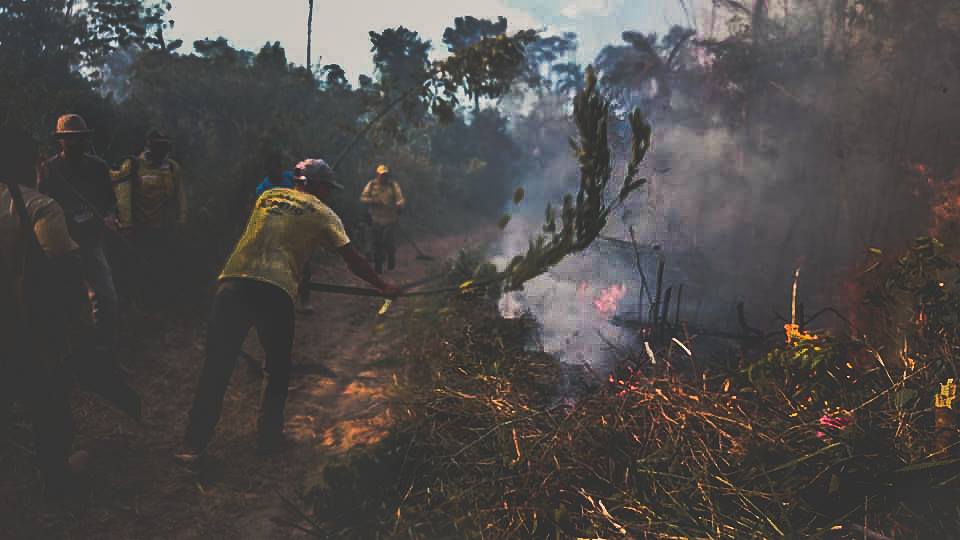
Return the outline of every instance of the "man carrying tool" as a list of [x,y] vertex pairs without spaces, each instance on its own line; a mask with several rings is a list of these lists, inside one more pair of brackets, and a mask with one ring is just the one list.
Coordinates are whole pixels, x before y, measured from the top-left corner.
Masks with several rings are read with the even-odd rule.
[[333,179],[333,170],[322,159],[307,159],[296,166],[295,189],[277,188],[265,191],[257,201],[244,233],[226,264],[220,277],[207,332],[206,357],[190,413],[183,444],[174,457],[183,464],[192,465],[199,461],[212,437],[220,416],[224,395],[241,346],[251,326],[256,327],[259,340],[266,353],[265,372],[266,377],[257,423],[257,444],[259,453],[269,453],[282,450],[286,442],[283,432],[283,415],[291,369],[291,352],[294,334],[294,305],[304,263],[318,246],[337,252],[355,275],[375,286],[386,297],[396,296],[400,291],[395,285],[380,278],[365,259],[352,246],[339,217],[323,202],[333,189],[343,189]]
[[71,456],[73,435],[70,413],[70,374],[65,365],[68,351],[68,325],[85,316],[81,310],[85,307],[79,249],[69,235],[62,210],[54,200],[20,184],[35,175],[37,147],[26,134],[4,128],[0,132],[0,163],[4,164],[0,186],[0,345],[0,413],[6,413],[12,401],[21,401],[32,421],[36,453],[46,494],[62,496],[72,487],[85,459],[85,453],[79,452]]
[[395,240],[398,218],[406,203],[399,185],[391,179],[390,168],[386,165],[382,164],[377,167],[377,177],[366,185],[359,200],[369,206],[373,223],[374,265],[377,273],[382,273],[385,258],[388,270],[394,270],[396,263],[396,251]]
[[60,145],[60,153],[43,164],[38,174],[37,187],[40,192],[51,197],[62,207],[70,235],[78,245],[84,279],[89,287],[100,346],[106,349],[110,355],[115,355],[119,314],[117,294],[110,265],[104,247],[104,228],[117,233],[116,199],[111,182],[110,169],[106,163],[89,153],[91,131],[81,116],[67,113],[58,119],[55,135]]
[[121,232],[124,238],[135,245],[138,253],[145,255],[150,260],[137,266],[136,273],[139,277],[138,296],[141,300],[152,299],[167,299],[175,289],[170,280],[175,273],[172,266],[178,258],[174,254],[177,248],[176,235],[177,229],[187,223],[187,201],[179,164],[170,158],[171,142],[166,132],[160,129],[152,129],[147,135],[145,151],[138,157],[127,159],[118,171],[112,172],[118,207],[118,215]]
[[[262,181],[255,190],[255,195],[257,200],[266,190],[278,188],[294,188],[294,171],[285,170],[283,165],[284,159],[282,153],[274,150],[269,150],[265,157],[266,174]],[[310,257],[308,257],[302,272],[302,280],[299,287],[298,294],[299,304],[296,311],[305,314],[313,314],[313,309],[310,303],[310,290],[308,286],[312,273]]]

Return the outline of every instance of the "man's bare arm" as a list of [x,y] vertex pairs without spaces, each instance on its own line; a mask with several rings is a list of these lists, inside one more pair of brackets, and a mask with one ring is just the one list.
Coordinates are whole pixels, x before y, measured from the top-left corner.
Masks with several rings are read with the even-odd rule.
[[360,254],[351,243],[339,248],[338,252],[352,273],[382,291],[386,297],[394,297],[400,292],[397,286],[390,282],[380,277],[372,267],[367,259]]

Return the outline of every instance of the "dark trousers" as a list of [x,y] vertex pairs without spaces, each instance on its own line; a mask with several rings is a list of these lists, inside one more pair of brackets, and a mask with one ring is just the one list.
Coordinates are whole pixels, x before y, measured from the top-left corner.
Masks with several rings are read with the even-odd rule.
[[112,270],[107,258],[105,250],[101,244],[81,248],[80,253],[83,277],[87,284],[100,346],[107,350],[109,354],[115,354],[117,346],[119,319],[119,299],[114,283]]
[[282,434],[283,416],[291,370],[291,356],[294,333],[294,306],[289,296],[279,287],[267,283],[245,279],[227,279],[220,284],[215,297],[207,333],[206,356],[184,440],[192,449],[203,450],[209,444],[221,414],[222,404],[229,380],[244,340],[251,326],[256,328],[259,340],[266,354],[265,380],[257,423],[258,440],[264,443]]
[[35,449],[42,479],[48,492],[55,495],[65,487],[68,478],[67,461],[72,449],[73,425],[70,410],[70,381],[68,376],[60,371],[51,371],[40,359],[16,355],[13,351],[8,350],[1,354],[11,354],[10,358],[4,360],[5,367],[0,386],[0,427],[5,427],[7,414],[13,402],[20,402],[24,407],[32,424]]
[[312,268],[310,259],[308,259],[303,268],[303,276],[298,288],[298,296],[301,304],[308,304],[311,296],[311,290],[309,287],[312,276]]
[[133,273],[132,285],[135,301],[148,308],[164,308],[176,304],[176,299],[184,284],[179,281],[184,272],[178,267],[183,261],[174,232],[171,227],[163,228],[159,227],[151,228],[144,227],[135,233],[132,242],[136,251],[130,255],[136,259],[130,269]]
[[388,270],[394,270],[396,262],[396,248],[395,244],[396,228],[396,223],[388,224],[373,224],[373,231],[374,257],[374,266],[377,273],[382,272],[384,260],[386,261]]

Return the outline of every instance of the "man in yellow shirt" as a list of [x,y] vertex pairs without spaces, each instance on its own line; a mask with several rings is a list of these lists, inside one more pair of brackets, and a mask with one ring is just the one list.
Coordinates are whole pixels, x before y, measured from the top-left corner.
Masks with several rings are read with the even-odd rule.
[[385,258],[388,270],[394,270],[396,263],[396,252],[395,239],[398,218],[406,203],[399,184],[392,180],[389,166],[380,164],[377,169],[377,178],[369,182],[365,187],[361,195],[360,200],[369,207],[373,223],[374,265],[377,272],[381,274]]
[[244,233],[221,273],[207,332],[206,358],[189,418],[183,445],[174,456],[184,464],[194,464],[200,459],[211,439],[220,416],[224,395],[241,346],[250,328],[254,326],[266,355],[265,370],[266,379],[257,422],[257,443],[259,452],[268,453],[282,449],[286,440],[283,434],[283,415],[291,369],[291,352],[294,334],[294,306],[305,262],[318,247],[323,247],[340,255],[354,274],[381,290],[386,298],[399,293],[395,285],[380,278],[364,257],[354,249],[339,217],[323,202],[333,189],[343,189],[333,179],[333,170],[321,159],[308,159],[296,165],[295,188],[278,188],[267,190],[258,198]]
[[135,238],[151,234],[185,224],[187,217],[187,204],[180,165],[168,156],[172,148],[170,138],[164,130],[154,129],[148,132],[145,151],[138,157],[126,160],[119,171],[113,172],[118,208],[118,217],[121,229]]
[[172,148],[170,138],[164,130],[154,129],[148,133],[144,152],[138,157],[125,160],[119,171],[111,171],[116,195],[121,233],[136,246],[137,252],[144,260],[135,268],[138,299],[167,300],[177,284],[171,282],[171,276],[176,275],[173,266],[180,259],[175,255],[178,247],[175,235],[177,227],[185,224],[187,219],[187,203],[180,165],[168,156]]

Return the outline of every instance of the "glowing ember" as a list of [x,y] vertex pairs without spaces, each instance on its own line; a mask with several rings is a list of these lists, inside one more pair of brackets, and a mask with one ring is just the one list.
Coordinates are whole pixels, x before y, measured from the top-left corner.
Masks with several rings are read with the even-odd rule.
[[933,182],[932,174],[928,166],[922,163],[908,163],[908,167],[915,172],[927,178],[927,181],[931,183]]
[[841,410],[835,411],[837,412],[824,414],[819,421],[819,425],[826,431],[817,431],[816,436],[822,440],[829,439],[831,434],[837,434],[846,430],[853,424],[854,416],[852,412]]
[[929,232],[932,236],[941,237],[951,234],[956,226],[960,221],[960,175],[956,175],[952,178],[936,178],[932,170],[927,166],[921,163],[909,163],[909,168],[915,173],[923,177],[930,195],[932,222]]
[[615,284],[610,287],[601,291],[600,295],[594,300],[594,305],[598,313],[603,316],[609,317],[617,313],[618,304],[624,297],[626,293],[626,287],[622,284]]
[[790,344],[796,341],[803,340],[808,340],[817,339],[816,335],[801,331],[798,324],[788,324],[790,323],[784,325],[786,336],[786,343]]

